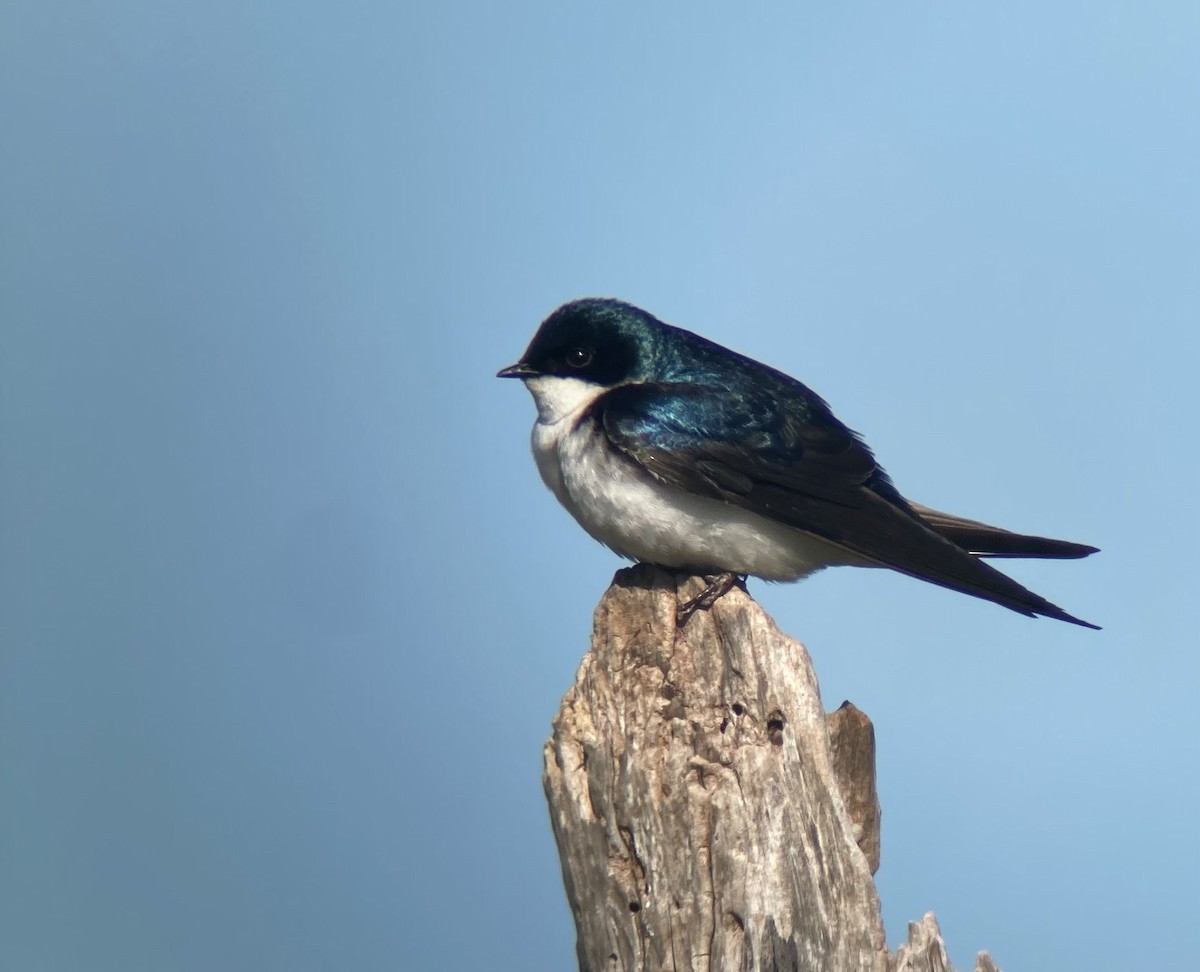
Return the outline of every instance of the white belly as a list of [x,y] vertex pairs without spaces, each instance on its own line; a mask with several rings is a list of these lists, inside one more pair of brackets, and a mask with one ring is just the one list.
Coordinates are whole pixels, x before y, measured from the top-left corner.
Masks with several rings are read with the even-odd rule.
[[539,419],[532,432],[532,448],[541,477],[559,500],[590,535],[626,558],[664,566],[710,573],[722,571],[754,575],[771,580],[796,580],[828,565],[853,563],[856,558],[821,540],[719,500],[701,497],[656,481],[632,461],[610,450],[601,429],[591,422],[579,423],[579,416],[603,390],[572,379],[557,378],[556,382],[573,381],[580,387],[573,390],[578,397],[568,396],[556,385],[554,402],[545,402],[531,381],[530,388],[539,404]]

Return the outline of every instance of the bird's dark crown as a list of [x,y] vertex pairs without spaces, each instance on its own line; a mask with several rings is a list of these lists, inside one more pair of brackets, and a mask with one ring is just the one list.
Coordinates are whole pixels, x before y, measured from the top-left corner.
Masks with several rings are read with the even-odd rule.
[[616,299],[586,298],[569,302],[558,308],[543,322],[521,359],[520,365],[532,375],[570,376],[605,386],[643,378],[653,359],[657,336],[666,326],[644,310]]

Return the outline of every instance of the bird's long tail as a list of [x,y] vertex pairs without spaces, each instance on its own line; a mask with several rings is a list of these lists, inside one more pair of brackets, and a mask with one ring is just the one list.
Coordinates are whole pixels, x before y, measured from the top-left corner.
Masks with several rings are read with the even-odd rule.
[[944,513],[910,501],[909,506],[935,531],[977,557],[1009,558],[1079,559],[1099,551],[1096,547],[1073,542],[1017,533],[980,522]]

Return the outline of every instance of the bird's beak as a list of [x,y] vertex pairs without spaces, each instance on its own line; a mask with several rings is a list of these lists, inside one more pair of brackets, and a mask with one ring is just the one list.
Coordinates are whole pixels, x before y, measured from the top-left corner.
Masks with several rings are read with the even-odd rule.
[[534,368],[523,362],[519,362],[503,369],[498,372],[496,377],[503,378],[516,378],[523,379],[537,376],[538,372]]

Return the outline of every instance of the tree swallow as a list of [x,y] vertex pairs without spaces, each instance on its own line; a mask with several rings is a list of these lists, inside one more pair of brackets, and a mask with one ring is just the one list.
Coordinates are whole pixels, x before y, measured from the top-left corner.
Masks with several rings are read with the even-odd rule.
[[562,504],[591,536],[628,559],[705,575],[752,575],[774,581],[795,581],[829,565],[887,567],[916,578],[994,602],[1026,616],[1045,616],[1095,629],[980,560],[984,557],[1077,558],[1096,552],[1096,547],[1016,533],[933,510],[903,498],[861,438],[836,418],[822,398],[795,379],[619,300],[590,298],[565,303],[543,322],[519,362],[498,372],[498,377],[523,379],[538,408],[531,446],[542,479]]

